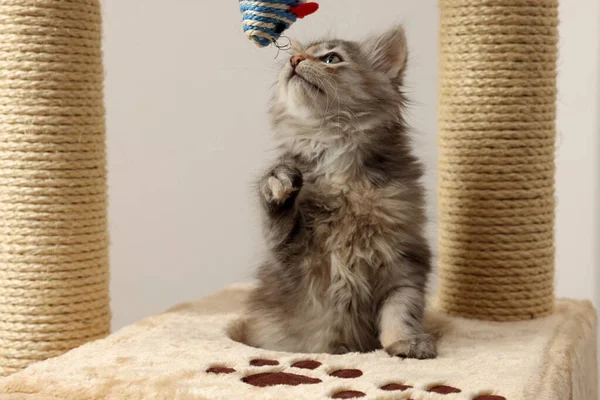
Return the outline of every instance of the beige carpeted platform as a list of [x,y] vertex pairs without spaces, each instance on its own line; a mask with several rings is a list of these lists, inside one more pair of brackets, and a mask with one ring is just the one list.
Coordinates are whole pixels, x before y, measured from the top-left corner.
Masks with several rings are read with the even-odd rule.
[[[316,399],[361,397],[365,399],[462,400],[482,399],[489,400],[595,400],[597,391],[596,372],[596,315],[589,302],[565,300],[558,301],[555,315],[534,321],[505,323],[481,322],[450,317],[435,313],[430,315],[431,323],[442,332],[437,360],[425,361],[391,358],[382,351],[368,354],[328,355],[285,354],[251,348],[230,339],[227,332],[238,332],[244,325],[237,322],[249,287],[240,285],[229,288],[195,303],[178,306],[164,314],[149,318],[122,330],[106,339],[85,345],[61,357],[37,364],[0,381],[0,399],[53,400],[124,399]],[[282,385],[263,387],[257,385],[286,382],[297,386]]]

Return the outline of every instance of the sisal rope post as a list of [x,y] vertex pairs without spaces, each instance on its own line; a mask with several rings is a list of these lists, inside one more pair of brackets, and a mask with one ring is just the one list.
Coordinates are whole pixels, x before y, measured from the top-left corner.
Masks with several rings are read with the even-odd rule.
[[440,52],[439,155],[439,217],[440,283],[439,306],[445,312],[467,318],[502,321],[523,320],[544,316],[552,312],[554,301],[554,182],[556,80],[558,0],[440,0],[441,12]]
[[98,0],[0,0],[0,376],[10,374],[38,361],[59,355],[88,341],[105,336],[110,330],[108,283],[105,150],[105,134],[103,96],[103,73],[101,51],[101,18]]

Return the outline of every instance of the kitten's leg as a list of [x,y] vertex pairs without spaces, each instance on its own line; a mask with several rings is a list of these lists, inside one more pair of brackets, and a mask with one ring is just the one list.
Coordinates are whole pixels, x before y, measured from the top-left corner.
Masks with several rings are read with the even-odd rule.
[[249,299],[249,315],[246,326],[245,343],[251,346],[280,351],[297,351],[302,349],[297,340],[287,331],[286,322],[291,316],[284,311],[286,307],[281,297],[290,291],[290,287],[296,288],[296,279],[293,273],[295,264],[292,259],[297,250],[301,231],[300,214],[296,200],[303,183],[301,172],[291,164],[283,163],[275,165],[259,182],[258,188],[263,210],[263,220],[266,239],[274,259],[264,263],[259,270],[259,278],[263,284],[254,290]]
[[294,351],[289,338],[281,331],[282,325],[264,315],[254,315],[256,316],[251,316],[245,321],[244,344],[253,347],[266,349],[276,351]]
[[424,289],[413,287],[399,287],[392,292],[383,303],[379,317],[379,328],[381,345],[390,355],[409,358],[426,359],[435,358],[437,354],[435,338],[424,331],[422,323],[425,305]]
[[262,179],[259,186],[261,201],[263,205],[265,217],[264,220],[268,244],[271,249],[276,249],[282,244],[289,240],[291,235],[299,226],[298,210],[295,203],[296,198],[302,186],[302,174],[298,169],[288,164],[279,164],[273,168]]

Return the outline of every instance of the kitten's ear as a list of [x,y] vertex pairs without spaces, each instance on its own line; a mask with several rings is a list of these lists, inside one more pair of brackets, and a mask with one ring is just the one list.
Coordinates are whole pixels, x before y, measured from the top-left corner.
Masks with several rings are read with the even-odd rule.
[[405,68],[408,55],[406,37],[403,28],[398,25],[383,34],[371,37],[364,42],[363,47],[368,59],[372,62],[375,69],[384,73],[393,80],[400,80]]

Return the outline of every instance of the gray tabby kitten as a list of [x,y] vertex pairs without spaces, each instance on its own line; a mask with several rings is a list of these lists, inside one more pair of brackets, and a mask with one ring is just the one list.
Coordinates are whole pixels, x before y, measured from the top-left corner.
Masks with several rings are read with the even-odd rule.
[[422,328],[425,301],[424,296],[430,265],[430,249],[424,237],[424,191],[419,182],[423,168],[412,154],[402,111],[405,99],[400,89],[407,56],[404,31],[398,27],[362,43],[337,40],[316,42],[304,47],[294,44],[291,58],[282,69],[271,113],[279,145],[279,159],[259,183],[259,195],[262,203],[269,256],[259,270],[260,284],[249,299],[249,316],[245,341],[248,345],[281,351],[339,353],[372,351],[383,347],[390,355],[423,359],[436,357],[436,340]]

